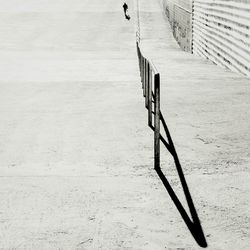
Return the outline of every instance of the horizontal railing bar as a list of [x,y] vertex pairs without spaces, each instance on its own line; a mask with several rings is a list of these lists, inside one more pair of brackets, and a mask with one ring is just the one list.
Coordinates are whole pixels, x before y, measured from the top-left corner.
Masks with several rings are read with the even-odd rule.
[[154,64],[152,60],[148,59],[143,55],[146,54],[143,50],[139,45],[139,43],[137,40],[137,45],[139,49],[141,57],[147,61],[150,65],[150,67],[154,73],[155,74],[159,74],[159,72]]
[[[167,149],[172,156],[173,156],[172,149],[171,145],[167,142],[165,138],[160,134],[160,139]],[[153,126],[148,126],[152,129],[153,132],[155,129]]]

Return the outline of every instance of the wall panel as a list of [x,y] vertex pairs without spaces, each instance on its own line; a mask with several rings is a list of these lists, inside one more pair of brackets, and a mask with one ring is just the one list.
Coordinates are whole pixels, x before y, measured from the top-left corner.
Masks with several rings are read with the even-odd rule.
[[164,0],[164,6],[173,30],[174,35],[181,48],[187,51],[191,51],[216,63],[233,71],[240,72],[246,75],[250,76],[250,0],[180,0]]

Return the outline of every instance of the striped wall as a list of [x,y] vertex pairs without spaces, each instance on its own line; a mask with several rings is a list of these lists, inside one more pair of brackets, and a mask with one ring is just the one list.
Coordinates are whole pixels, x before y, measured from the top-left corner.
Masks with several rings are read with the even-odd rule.
[[191,1],[187,0],[165,0],[164,2],[163,0],[164,8],[165,12],[169,19],[169,21],[173,31],[173,34],[176,40],[181,48],[186,51],[191,51],[192,43],[192,6]]
[[233,71],[240,72],[249,76],[250,76],[250,1],[245,1],[235,0],[231,1],[221,0],[195,0],[193,7],[193,52],[199,55],[209,59],[219,65],[225,66]]
[[[183,1],[179,0],[164,0],[164,9],[168,9],[167,11],[172,28],[176,39],[182,48],[185,46],[186,41],[179,38],[179,34],[176,35],[176,22],[179,31],[187,30],[191,29],[192,34],[188,34],[191,40],[190,50],[185,49],[210,60],[219,65],[230,69],[236,72],[240,72],[246,75],[250,76],[250,0],[189,0]],[[191,22],[187,23],[185,16],[179,12],[179,7],[175,6],[179,6],[182,8],[186,8],[191,11]]]

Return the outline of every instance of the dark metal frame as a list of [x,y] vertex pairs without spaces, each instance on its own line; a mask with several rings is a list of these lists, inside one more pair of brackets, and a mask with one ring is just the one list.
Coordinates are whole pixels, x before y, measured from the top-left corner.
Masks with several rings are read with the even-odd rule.
[[[148,110],[148,125],[152,128],[154,128],[154,164],[155,169],[160,168],[160,75],[153,63],[145,57],[143,55],[139,46],[139,41],[137,38],[137,51],[139,62],[140,74],[142,83],[143,95],[145,98],[145,106]],[[154,114],[154,127],[152,125],[152,114]],[[154,107],[153,105],[154,102]]]
[[[145,97],[145,106],[148,110],[148,125],[154,132],[154,167],[159,177],[167,190],[175,205],[181,215],[189,230],[198,244],[202,247],[207,247],[206,239],[197,213],[184,175],[175,147],[166,123],[162,114],[160,110],[160,75],[153,63],[143,55],[142,51],[140,47],[140,35],[137,31],[136,36],[136,45],[141,79],[143,92],[143,96]],[[173,157],[175,164],[185,196],[187,201],[191,216],[191,219],[190,217],[184,208],[161,169],[160,162],[160,140],[163,143],[169,152]],[[161,135],[160,130],[160,123],[161,122],[166,134],[166,139]],[[154,117],[154,126],[152,126],[152,117]]]

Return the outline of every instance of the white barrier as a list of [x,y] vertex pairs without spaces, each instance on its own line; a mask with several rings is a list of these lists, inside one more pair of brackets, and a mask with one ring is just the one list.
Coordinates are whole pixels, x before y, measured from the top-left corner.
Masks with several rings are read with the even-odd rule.
[[246,75],[250,76],[250,2],[237,0],[228,1],[218,0],[215,1],[211,0],[194,0],[193,5],[193,52],[231,70],[236,72],[240,72]]
[[187,51],[191,51],[196,54],[208,59],[221,66],[228,68],[233,71],[242,73],[250,77],[250,0],[167,0],[163,0],[164,8],[168,17],[173,30],[174,35],[181,48]]

